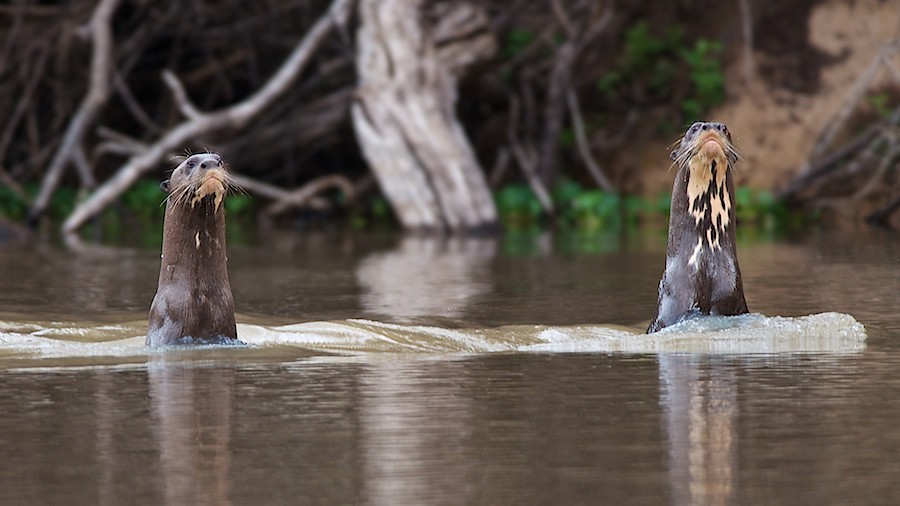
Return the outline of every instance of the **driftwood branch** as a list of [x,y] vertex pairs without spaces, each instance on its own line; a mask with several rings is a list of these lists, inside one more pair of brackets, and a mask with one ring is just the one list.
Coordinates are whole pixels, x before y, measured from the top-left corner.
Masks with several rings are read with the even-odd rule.
[[41,78],[49,56],[50,52],[48,48],[44,47],[40,52],[30,78],[22,95],[18,97],[17,103],[12,115],[5,119],[5,128],[0,139],[0,160],[4,159],[13,137],[14,131],[26,112],[38,87],[38,83]]
[[290,191],[287,195],[272,204],[266,209],[266,213],[270,216],[276,216],[285,212],[292,208],[301,207],[308,205],[312,198],[324,191],[333,188],[339,189],[344,195],[348,202],[353,200],[354,196],[354,186],[352,182],[342,175],[332,175],[324,176],[310,181],[297,190]]
[[745,83],[748,84],[753,81],[754,75],[753,48],[754,44],[753,37],[753,20],[750,8],[750,4],[749,0],[738,0],[738,4],[740,13],[742,30],[742,64]]
[[820,161],[813,163],[808,163],[806,167],[798,171],[799,175],[792,180],[786,187],[779,192],[779,199],[789,199],[802,190],[808,188],[810,184],[831,173],[840,167],[841,162],[863,149],[872,141],[872,137],[880,130],[881,125],[876,124],[870,126],[864,131]]
[[889,203],[877,211],[867,216],[865,220],[869,223],[883,226],[887,226],[892,215],[898,210],[900,210],[900,196],[893,198]]
[[[556,50],[544,108],[543,128],[537,172],[545,185],[549,184],[555,171],[557,149],[559,142],[559,135],[566,109],[566,97],[570,89],[574,64],[585,47],[609,26],[613,16],[613,10],[610,2],[595,4],[586,21],[581,23],[581,29],[576,28],[563,7],[556,0],[551,4],[559,22],[567,33],[567,40]],[[597,5],[603,5],[603,15],[594,21]]]
[[172,93],[174,99],[181,113],[188,119],[194,121],[202,121],[202,114],[190,100],[183,86],[176,76],[169,70],[165,70],[162,75],[163,80]]
[[[233,174],[233,182],[239,187],[242,192],[251,193],[275,201],[271,206],[284,205],[283,210],[290,208],[308,207],[319,210],[325,210],[329,208],[328,202],[316,196],[318,192],[312,192],[308,191],[298,197],[297,193],[303,191],[308,185],[296,190],[286,190],[280,187],[241,175]],[[352,195],[352,184],[348,183],[351,189],[348,195]],[[268,215],[273,216],[276,214],[267,211]],[[323,186],[322,190],[328,188]]]
[[95,10],[87,27],[93,42],[91,66],[88,91],[68,126],[61,143],[46,172],[39,192],[32,206],[29,219],[33,222],[45,211],[67,165],[72,162],[88,129],[92,126],[94,119],[105,104],[110,93],[110,79],[113,63],[113,37],[111,21],[119,0],[101,0]]
[[7,171],[0,167],[0,183],[1,183],[9,187],[22,201],[26,203],[30,203],[30,198],[18,182],[9,175]]
[[576,93],[570,90],[567,97],[570,118],[572,122],[574,130],[579,153],[589,172],[599,187],[608,192],[613,192],[614,188],[602,169],[596,161],[590,151],[590,145],[587,138]]
[[[73,233],[91,217],[98,213],[116,199],[142,175],[173,152],[180,151],[184,144],[208,133],[226,128],[240,128],[244,126],[288,90],[315,51],[334,27],[346,24],[351,11],[353,0],[334,0],[325,15],[319,19],[295,48],[275,74],[255,93],[242,101],[215,112],[203,113],[198,111],[196,115],[177,125],[141,153],[130,158],[115,175],[98,188],[88,199],[76,207],[63,226],[64,233]],[[185,94],[184,101],[178,105],[183,113],[191,108]]]
[[889,57],[900,48],[900,44],[895,42],[884,46],[880,49],[864,72],[858,78],[851,88],[843,105],[834,118],[827,122],[827,126],[820,135],[809,158],[813,160],[819,158],[830,146],[838,132],[843,128],[853,112],[861,101],[878,71]]
[[880,143],[884,131],[895,127],[900,121],[900,107],[898,107],[887,121],[882,121],[871,125],[848,142],[838,148],[828,156],[817,162],[808,162],[804,168],[798,171],[799,175],[792,180],[784,189],[779,192],[779,199],[790,199],[802,190],[808,189],[811,185],[816,184],[835,173],[843,167],[842,163],[864,150],[870,150],[873,145]]
[[507,131],[508,140],[512,154],[526,178],[527,182],[538,199],[544,211],[549,214],[554,213],[554,208],[551,197],[536,171],[536,156],[533,149],[527,150],[520,142],[516,133],[519,114],[519,104],[516,97],[512,97],[510,105],[510,118]]
[[882,157],[873,175],[869,176],[865,184],[852,196],[853,200],[859,201],[869,196],[877,187],[883,183],[885,176],[893,166],[893,162],[900,153],[900,139],[897,132],[891,132],[885,136],[885,141],[887,145],[885,148],[885,153]]

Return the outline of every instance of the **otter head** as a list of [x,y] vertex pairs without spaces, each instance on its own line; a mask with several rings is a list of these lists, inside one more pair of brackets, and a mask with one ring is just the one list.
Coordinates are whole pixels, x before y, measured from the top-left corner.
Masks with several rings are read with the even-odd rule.
[[687,130],[680,140],[675,142],[679,145],[671,153],[671,158],[677,165],[682,166],[688,161],[699,154],[711,159],[722,157],[727,159],[728,163],[733,164],[738,160],[739,156],[733,145],[731,135],[724,123],[712,122],[695,122]]
[[171,205],[179,205],[193,207],[205,198],[209,197],[213,199],[215,210],[218,210],[229,188],[234,186],[232,179],[219,155],[214,153],[203,153],[189,156],[173,170],[170,179],[164,181],[160,184],[160,188],[169,195],[169,201]]
[[705,237],[706,247],[717,250],[721,244],[721,238],[732,228],[733,206],[733,186],[729,179],[730,172],[739,157],[727,128],[723,123],[711,122],[695,122],[687,130],[677,146],[670,155],[680,171],[688,171],[686,191],[688,217]]

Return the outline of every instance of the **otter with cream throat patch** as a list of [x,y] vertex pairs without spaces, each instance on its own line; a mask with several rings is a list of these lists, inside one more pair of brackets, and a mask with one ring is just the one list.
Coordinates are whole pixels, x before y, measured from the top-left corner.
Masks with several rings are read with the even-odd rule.
[[151,304],[146,345],[159,346],[177,344],[238,344],[233,299],[227,271],[224,199],[233,182],[220,156],[211,152],[188,156],[160,186],[167,193],[160,273],[157,292]]
[[696,315],[734,315],[748,313],[736,251],[735,236],[735,205],[733,168],[739,157],[733,145],[729,131],[723,123],[695,122],[687,131],[671,155],[677,170],[672,194],[665,269],[659,285],[657,313],[647,332],[652,333]]

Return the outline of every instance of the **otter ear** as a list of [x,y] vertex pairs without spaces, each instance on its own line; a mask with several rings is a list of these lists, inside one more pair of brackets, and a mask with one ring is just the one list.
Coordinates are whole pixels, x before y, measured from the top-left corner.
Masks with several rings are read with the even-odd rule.
[[163,192],[168,193],[169,190],[170,180],[165,180],[160,183],[160,188]]

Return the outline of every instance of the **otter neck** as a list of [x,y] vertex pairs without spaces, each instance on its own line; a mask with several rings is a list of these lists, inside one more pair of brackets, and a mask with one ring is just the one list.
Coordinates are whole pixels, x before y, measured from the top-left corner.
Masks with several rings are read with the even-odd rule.
[[729,234],[733,234],[734,210],[733,184],[728,159],[722,154],[708,156],[702,149],[690,161],[687,168],[688,176],[685,192],[686,194],[688,218],[693,220],[693,230],[699,234],[701,239],[710,250],[718,250],[722,248],[722,244]]
[[200,199],[197,203],[176,205],[168,203],[165,215],[164,234],[162,249],[163,268],[161,272],[161,280],[168,274],[165,265],[177,265],[179,269],[188,268],[196,274],[201,272],[227,280],[225,224],[224,210],[221,206],[217,207],[212,196]]

